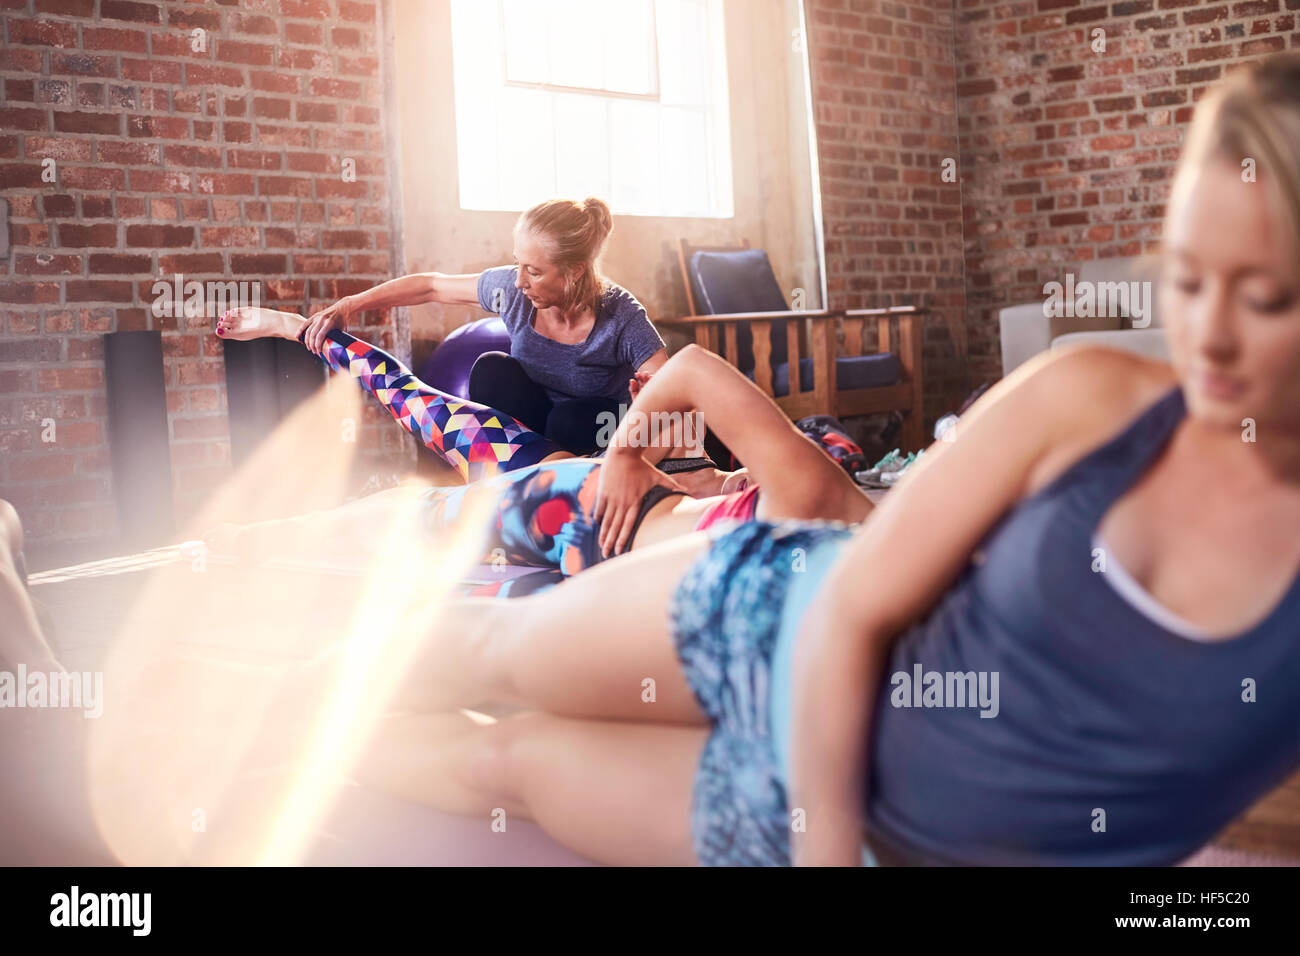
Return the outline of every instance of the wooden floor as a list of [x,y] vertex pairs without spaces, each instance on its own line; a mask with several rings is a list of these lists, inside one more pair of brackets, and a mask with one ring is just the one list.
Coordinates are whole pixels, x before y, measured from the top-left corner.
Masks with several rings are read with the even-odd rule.
[[[44,606],[54,626],[59,650],[66,666],[73,670],[93,670],[99,667],[112,635],[124,618],[147,577],[147,568],[179,559],[174,552],[160,551],[145,556],[136,555],[69,572],[49,572],[32,576],[32,597]],[[1277,862],[1300,863],[1300,772],[1257,803],[1211,843],[1212,848],[1260,855]],[[1214,852],[1205,855],[1214,860]],[[1233,856],[1230,862],[1242,862]]]

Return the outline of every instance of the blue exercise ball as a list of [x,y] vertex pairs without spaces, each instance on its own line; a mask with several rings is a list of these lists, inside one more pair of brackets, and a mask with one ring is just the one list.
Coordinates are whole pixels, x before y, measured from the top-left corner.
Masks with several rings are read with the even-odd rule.
[[434,350],[419,372],[422,381],[444,392],[468,399],[469,372],[479,356],[488,351],[510,352],[510,339],[503,322],[499,316],[490,316],[466,324],[452,331]]

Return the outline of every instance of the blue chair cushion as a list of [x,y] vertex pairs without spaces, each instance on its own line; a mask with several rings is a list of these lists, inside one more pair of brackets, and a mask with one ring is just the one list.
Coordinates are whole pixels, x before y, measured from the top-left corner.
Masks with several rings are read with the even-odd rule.
[[[731,313],[789,311],[789,307],[777,281],[766,253],[762,248],[717,252],[697,251],[690,257],[689,270],[697,303],[703,314],[727,314]],[[752,371],[755,364],[749,323],[737,323],[737,356],[725,356],[744,372]],[[772,357],[786,355],[786,328],[784,322],[774,322],[771,327]]]
[[[887,353],[840,358],[836,359],[836,373],[838,390],[851,390],[882,387],[898,384],[901,379],[901,367],[895,353]],[[789,394],[790,387],[789,362],[776,365],[773,376],[773,390],[776,397],[783,397]],[[801,392],[811,391],[815,386],[813,359],[800,359],[800,376]]]

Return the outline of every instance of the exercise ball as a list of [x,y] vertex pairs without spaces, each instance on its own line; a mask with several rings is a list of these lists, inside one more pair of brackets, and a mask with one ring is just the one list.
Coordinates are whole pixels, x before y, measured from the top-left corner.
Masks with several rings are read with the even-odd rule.
[[460,397],[468,397],[468,383],[471,369],[478,357],[488,351],[510,352],[510,339],[503,322],[498,316],[490,316],[464,325],[453,330],[434,350],[419,372],[421,380],[439,390]]

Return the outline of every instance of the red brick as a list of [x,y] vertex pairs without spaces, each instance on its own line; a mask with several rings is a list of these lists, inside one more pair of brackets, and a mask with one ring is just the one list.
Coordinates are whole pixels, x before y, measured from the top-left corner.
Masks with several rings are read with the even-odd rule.
[[249,247],[259,245],[258,229],[254,227],[217,227],[201,229],[201,242],[203,246],[240,247]]
[[231,26],[235,32],[254,35],[276,36],[278,32],[278,26],[276,20],[270,17],[258,15],[241,13],[232,15]]
[[162,149],[161,145],[132,142],[125,142],[106,141],[98,143],[98,157],[100,161],[120,165],[158,165],[162,159]]
[[0,110],[0,128],[8,130],[27,130],[31,131],[48,129],[49,116],[46,111],[37,109],[7,108]]
[[322,28],[316,25],[290,22],[285,24],[285,37],[288,42],[292,43],[310,45],[319,45],[322,41]]
[[291,195],[303,197],[310,197],[312,193],[312,180],[304,178],[260,176],[257,181],[258,194],[263,196],[272,195]]
[[[226,154],[228,165],[233,168],[241,168],[271,170],[279,169],[282,163],[281,154],[277,152],[268,152],[252,150],[230,149]],[[290,154],[291,160],[293,156],[298,154]]]
[[253,103],[253,115],[260,118],[271,119],[288,119],[291,114],[292,101],[285,99],[262,97],[256,97]]
[[335,28],[331,30],[331,41],[334,46],[341,47],[355,48],[361,46],[361,31],[350,28]]
[[122,58],[122,79],[178,85],[182,82],[182,65],[178,63],[150,60],[139,60]]
[[151,257],[147,255],[103,254],[98,253],[90,256],[89,267],[91,274],[137,274],[148,273],[152,271]]
[[35,102],[35,86],[34,81],[9,78],[4,81],[4,90],[5,100],[9,102]]
[[77,48],[77,31],[74,25],[65,23],[45,20],[25,20],[10,18],[8,22],[8,39],[11,43],[60,48]]
[[190,192],[193,184],[192,174],[187,172],[146,169],[130,169],[129,174],[130,188],[136,192]]
[[358,99],[361,94],[361,86],[358,82],[339,79],[321,78],[312,78],[309,83],[309,90],[311,95],[341,99]]
[[75,472],[77,455],[55,453],[50,450],[56,446],[43,446],[41,451],[15,458],[9,465],[9,479],[18,481],[35,480],[43,481],[71,477]]
[[50,58],[51,62],[50,73],[57,75],[67,74],[79,76],[118,77],[117,57],[111,56],[104,56],[81,53],[53,53]]
[[145,138],[185,139],[190,135],[189,121],[181,117],[137,116],[127,116],[127,132],[130,137]]
[[[81,205],[83,218],[112,218],[114,214],[114,204],[112,196],[83,196]],[[117,176],[123,175],[120,170],[109,170]]]
[[252,274],[256,275],[275,274],[283,274],[286,270],[286,259],[284,255],[276,254],[231,254],[231,271],[235,274]]
[[14,272],[19,275],[81,275],[83,262],[80,256],[19,253],[14,256]]
[[195,235],[193,227],[161,225],[127,225],[126,230],[126,243],[127,247],[164,248],[188,247],[194,245]]
[[0,363],[29,362],[45,362],[58,361],[60,357],[60,341],[52,338],[15,339],[0,339]]
[[44,195],[42,199],[42,208],[45,218],[61,218],[74,216],[76,212],[76,202],[73,196],[67,195]]
[[227,66],[195,63],[185,64],[185,77],[187,85],[193,86],[200,85],[243,87],[246,83],[244,71]]
[[71,280],[65,283],[65,298],[67,302],[110,302],[129,303],[134,301],[134,289],[131,282],[123,282],[96,280]]
[[83,190],[119,190],[125,188],[126,177],[125,170],[102,166],[93,167],[66,167],[60,175],[67,188]]
[[186,31],[190,31],[195,28],[201,28],[207,31],[216,31],[220,29],[221,23],[221,16],[219,11],[210,9],[181,8],[171,7],[168,13],[168,26]]
[[117,29],[96,29],[85,27],[82,31],[82,48],[86,50],[103,50],[148,54],[148,35],[145,31]]
[[58,227],[58,239],[61,246],[69,248],[100,247],[113,247],[117,245],[118,231],[116,224],[106,224],[84,225],[69,223],[60,223]]
[[167,165],[197,167],[220,167],[222,163],[222,155],[219,149],[208,147],[182,146],[169,146],[164,149],[164,158]]
[[281,0],[280,11],[283,17],[303,19],[331,19],[332,14],[328,0]]
[[1284,50],[1285,43],[1282,37],[1274,36],[1247,41],[1241,44],[1239,52],[1243,57],[1260,55]]
[[254,90],[262,92],[268,92],[296,94],[301,90],[301,81],[299,77],[290,72],[267,72],[251,71],[250,76],[251,85]]
[[164,255],[159,257],[159,269],[162,274],[173,275],[178,273],[187,274],[201,274],[206,273],[217,275],[225,272],[224,257],[219,253],[200,253],[196,254]]
[[95,0],[35,0],[35,11],[39,14],[73,17],[93,17],[95,13]]
[[222,39],[217,48],[216,57],[219,61],[259,66],[270,66],[273,61],[274,46],[266,44],[237,41]]
[[200,193],[212,195],[252,195],[254,191],[254,180],[252,176],[247,174],[214,174],[206,173],[199,176],[197,182],[197,188]]
[[131,0],[101,0],[100,15],[102,19],[113,19],[157,24],[161,22],[161,10],[159,4],[135,2]]

